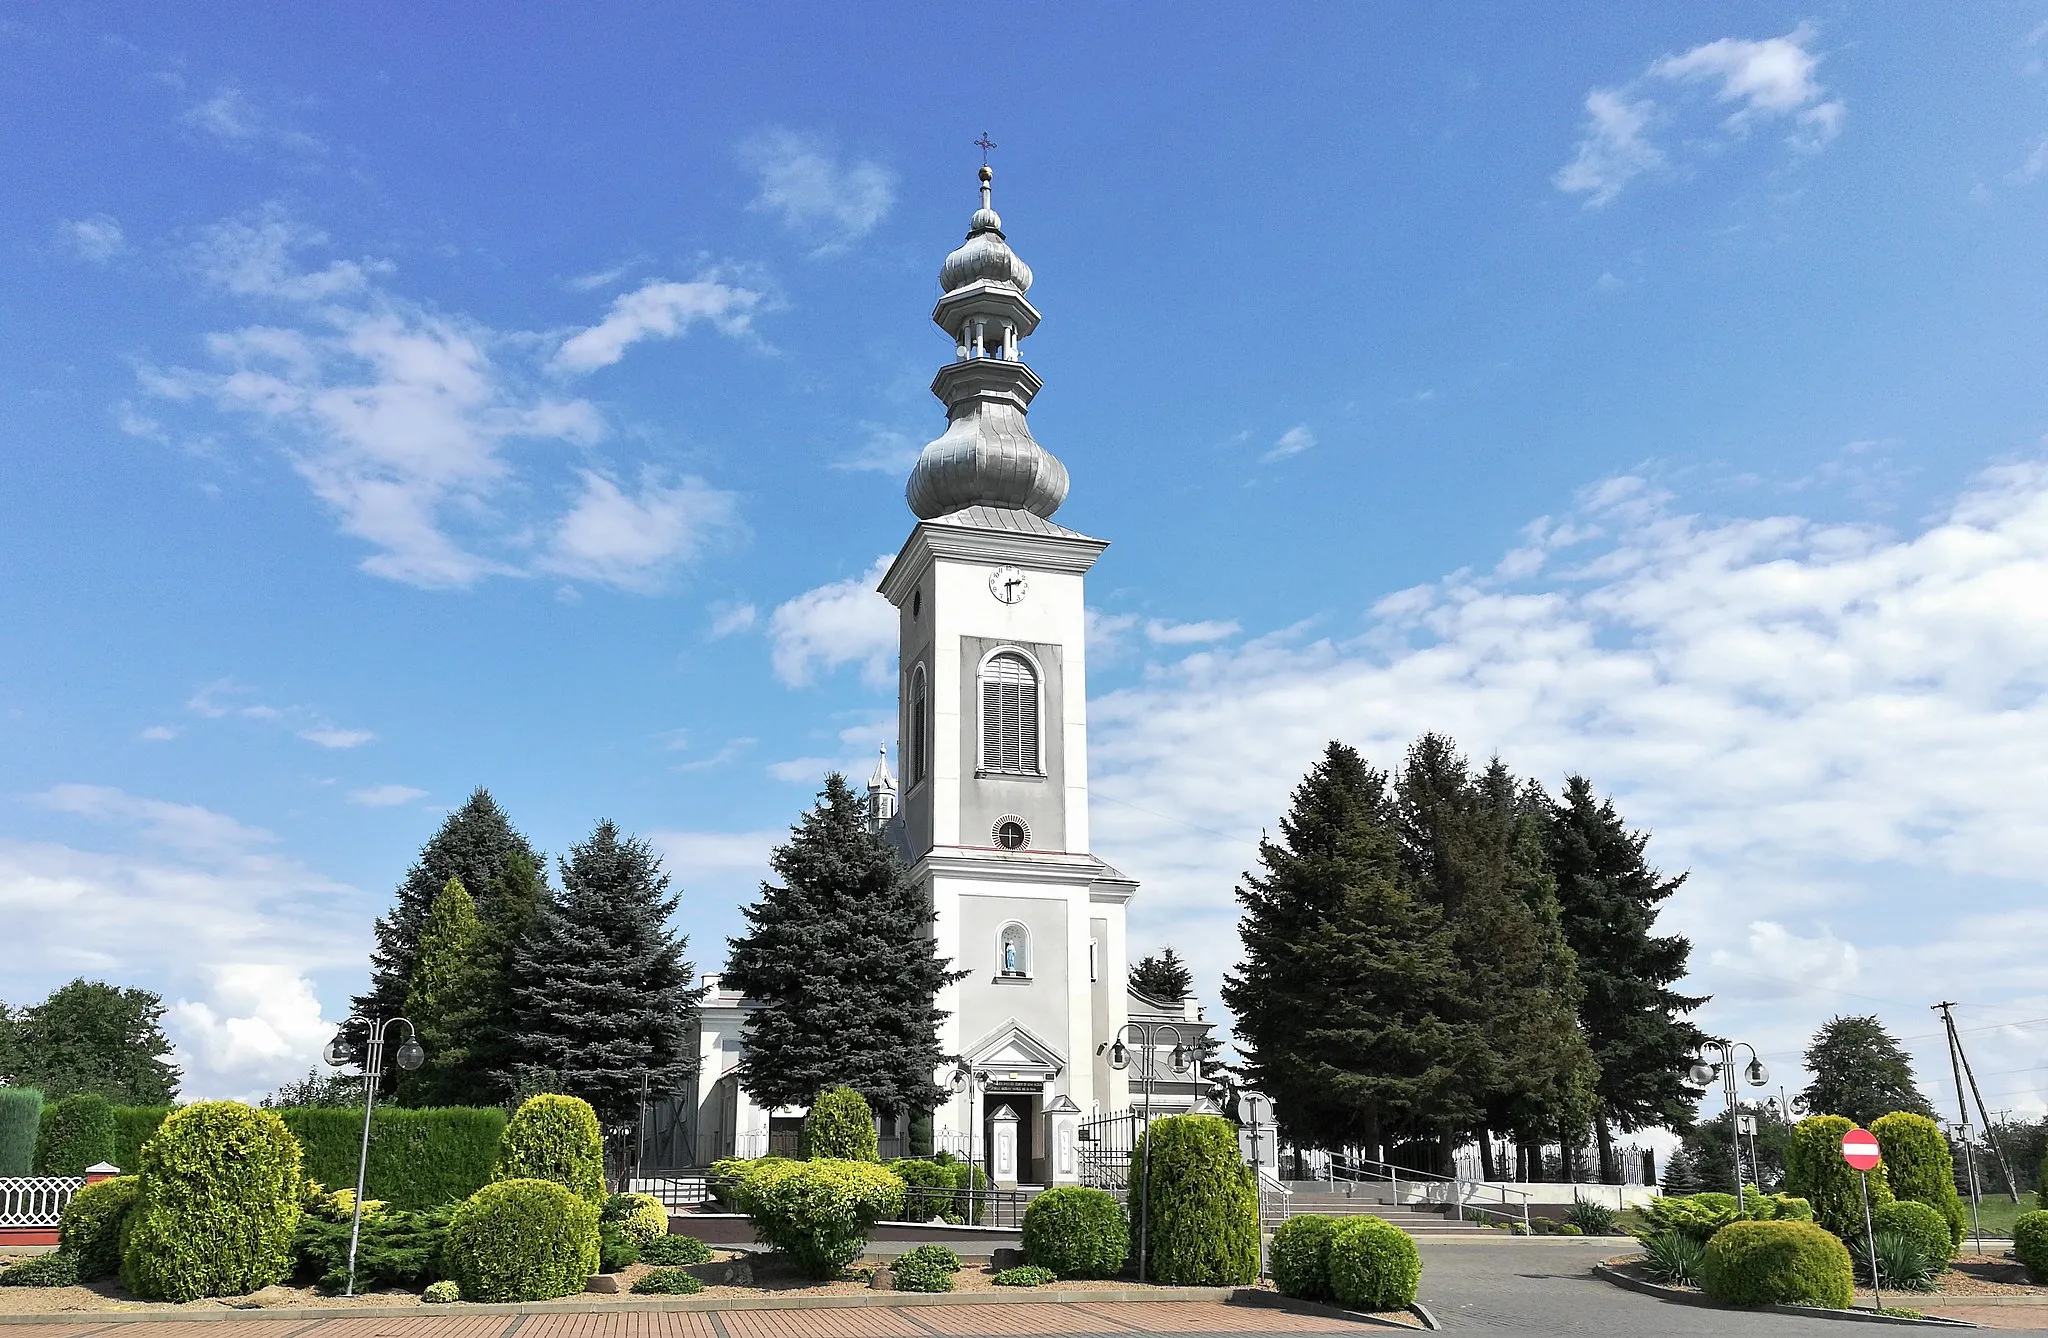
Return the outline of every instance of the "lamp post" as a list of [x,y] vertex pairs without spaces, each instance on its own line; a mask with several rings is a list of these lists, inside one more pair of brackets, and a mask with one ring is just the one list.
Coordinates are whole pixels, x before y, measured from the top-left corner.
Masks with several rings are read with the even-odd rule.
[[[1267,1263],[1263,1213],[1263,1186],[1261,1181],[1260,1140],[1260,1125],[1270,1118],[1272,1112],[1270,1098],[1256,1092],[1239,1092],[1236,1102],[1236,1115],[1250,1130],[1252,1159],[1255,1187],[1260,1196],[1261,1218],[1259,1233],[1260,1255],[1260,1278],[1263,1279]],[[1276,1170],[1277,1174],[1278,1150],[1276,1143]]]
[[[1702,1053],[1692,1064],[1688,1075],[1694,1085],[1705,1088],[1717,1078],[1721,1080],[1729,1114],[1733,1146],[1735,1189],[1739,1212],[1743,1207],[1743,1182],[1740,1103],[1735,1060],[1737,1051],[1747,1049],[1751,1060],[1742,1070],[1742,1076],[1753,1087],[1763,1087],[1769,1083],[1769,1072],[1751,1045],[1719,1038],[1708,1038],[1702,1047]],[[1708,1057],[1716,1052],[1719,1060]]]
[[976,1105],[976,1091],[986,1091],[991,1076],[985,1071],[975,1071],[963,1063],[954,1072],[950,1086],[955,1093],[965,1092],[968,1103],[968,1149],[967,1226],[975,1225],[976,1178],[979,1173],[979,1166],[975,1159]]
[[[357,1179],[354,1198],[345,1295],[352,1296],[367,1166],[367,1152],[377,1088],[383,1072],[382,1061],[391,1026],[403,1023],[407,1036],[395,1053],[396,1064],[405,1071],[416,1071],[424,1061],[425,1053],[416,1038],[416,1029],[409,1019],[396,1017],[377,1022],[357,1016],[349,1019],[344,1029],[351,1023],[361,1023],[368,1029],[363,1064],[365,1100]],[[322,1056],[330,1066],[340,1067],[348,1061],[343,1036],[338,1034],[325,1048]]]
[[1187,1073],[1190,1067],[1188,1050],[1181,1032],[1171,1023],[1127,1023],[1118,1029],[1111,1040],[1097,1046],[1097,1055],[1107,1054],[1111,1068],[1124,1071],[1130,1062],[1130,1050],[1124,1039],[1126,1033],[1132,1034],[1145,1052],[1140,1071],[1143,1079],[1143,1121],[1145,1137],[1141,1183],[1139,1282],[1145,1282],[1148,1262],[1150,1127],[1152,1085],[1156,1069],[1156,1048],[1158,1032],[1173,1032],[1174,1044],[1169,1058],[1175,1074]]

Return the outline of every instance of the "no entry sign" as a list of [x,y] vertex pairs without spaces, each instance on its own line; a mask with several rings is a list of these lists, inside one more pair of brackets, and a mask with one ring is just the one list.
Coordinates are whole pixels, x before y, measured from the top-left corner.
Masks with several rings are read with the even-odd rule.
[[1877,1168],[1881,1160],[1879,1144],[1874,1136],[1869,1131],[1859,1128],[1848,1131],[1842,1138],[1842,1156],[1847,1164],[1860,1172],[1867,1172]]

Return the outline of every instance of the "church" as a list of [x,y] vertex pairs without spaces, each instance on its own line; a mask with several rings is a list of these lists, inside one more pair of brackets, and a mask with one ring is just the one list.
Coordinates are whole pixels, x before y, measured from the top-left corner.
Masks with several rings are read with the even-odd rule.
[[[905,493],[916,523],[878,588],[898,613],[899,658],[898,778],[882,759],[868,783],[869,814],[932,900],[938,955],[969,974],[942,993],[941,1048],[961,1063],[934,1076],[955,1095],[933,1115],[934,1148],[979,1161],[999,1186],[1076,1182],[1087,1121],[1137,1106],[1148,1067],[1154,1114],[1189,1111],[1208,1082],[1195,1066],[1169,1062],[1177,1043],[1191,1050],[1209,1031],[1193,1000],[1154,1000],[1129,989],[1126,911],[1138,884],[1091,850],[1087,755],[1085,578],[1108,544],[1053,521],[1070,488],[1066,467],[1032,438],[1027,412],[1042,383],[1020,353],[1041,319],[1028,297],[1033,273],[1011,247],[991,200],[992,170],[985,165],[965,242],[944,259],[933,320],[954,346],[930,387],[946,408],[947,427],[916,460]],[[721,1157],[794,1151],[803,1110],[760,1110],[736,1082],[749,1003],[708,976],[700,1026],[701,1069],[683,1137],[697,1166]],[[884,1155],[907,1155],[907,1127],[881,1130]]]

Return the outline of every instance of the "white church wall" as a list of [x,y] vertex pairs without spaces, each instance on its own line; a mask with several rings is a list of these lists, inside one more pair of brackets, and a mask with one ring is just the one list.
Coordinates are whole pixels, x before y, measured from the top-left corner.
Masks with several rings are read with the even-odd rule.
[[[964,950],[955,968],[972,972],[958,985],[960,1008],[972,1034],[963,1039],[972,1045],[986,1029],[1009,1017],[1055,1046],[1065,1047],[1069,1030],[1069,909],[1066,899],[964,893],[960,896],[958,920]],[[998,943],[1004,925],[1021,924],[1028,933],[1027,980],[1001,978]]]

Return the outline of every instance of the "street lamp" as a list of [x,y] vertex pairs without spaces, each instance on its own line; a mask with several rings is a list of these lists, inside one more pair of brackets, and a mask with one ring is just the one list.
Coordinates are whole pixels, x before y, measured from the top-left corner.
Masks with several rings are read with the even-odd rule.
[[[391,1026],[404,1023],[407,1037],[396,1050],[395,1059],[399,1068],[408,1072],[420,1069],[426,1054],[418,1042],[415,1025],[403,1017],[394,1017],[378,1023],[356,1016],[344,1023],[344,1033],[350,1024],[361,1023],[368,1029],[363,1064],[365,1100],[357,1179],[354,1198],[345,1296],[352,1296],[365,1182],[372,1113],[378,1085],[383,1073],[382,1062]],[[331,1066],[340,1067],[349,1061],[342,1033],[337,1035],[323,1050],[323,1059]]]
[[990,1074],[985,1071],[973,1071],[964,1063],[955,1070],[950,1083],[951,1090],[956,1093],[966,1092],[968,1100],[968,1138],[967,1225],[973,1226],[975,1217],[976,1179],[979,1169],[975,1157],[975,1134],[976,1130],[975,1099],[976,1091],[985,1091],[990,1081]]
[[[1260,1196],[1261,1220],[1259,1236],[1260,1252],[1260,1277],[1262,1280],[1267,1265],[1265,1235],[1263,1227],[1263,1185],[1261,1180],[1260,1139],[1261,1124],[1271,1120],[1272,1110],[1270,1098],[1257,1092],[1239,1092],[1236,1102],[1236,1113],[1240,1121],[1250,1128],[1252,1159],[1256,1189]],[[1278,1147],[1276,1141],[1276,1177],[1278,1173]]]
[[[1729,1114],[1733,1146],[1735,1189],[1739,1212],[1743,1207],[1743,1169],[1740,1104],[1735,1061],[1737,1050],[1749,1050],[1750,1061],[1741,1071],[1743,1079],[1754,1087],[1763,1087],[1769,1083],[1769,1072],[1751,1045],[1718,1038],[1708,1038],[1690,1068],[1688,1075],[1693,1085],[1704,1088],[1712,1084],[1717,1077],[1721,1080]],[[1718,1061],[1708,1057],[1718,1052]]]
[[1171,1023],[1148,1024],[1131,1022],[1119,1028],[1111,1040],[1097,1046],[1097,1055],[1107,1054],[1111,1067],[1120,1072],[1127,1068],[1131,1053],[1123,1038],[1126,1033],[1134,1034],[1145,1055],[1140,1069],[1143,1080],[1143,1121],[1145,1134],[1141,1186],[1139,1282],[1146,1282],[1148,1242],[1151,1091],[1156,1070],[1157,1034],[1162,1031],[1173,1032],[1174,1044],[1170,1054],[1170,1064],[1176,1075],[1188,1072],[1191,1066],[1190,1052],[1179,1029]]

